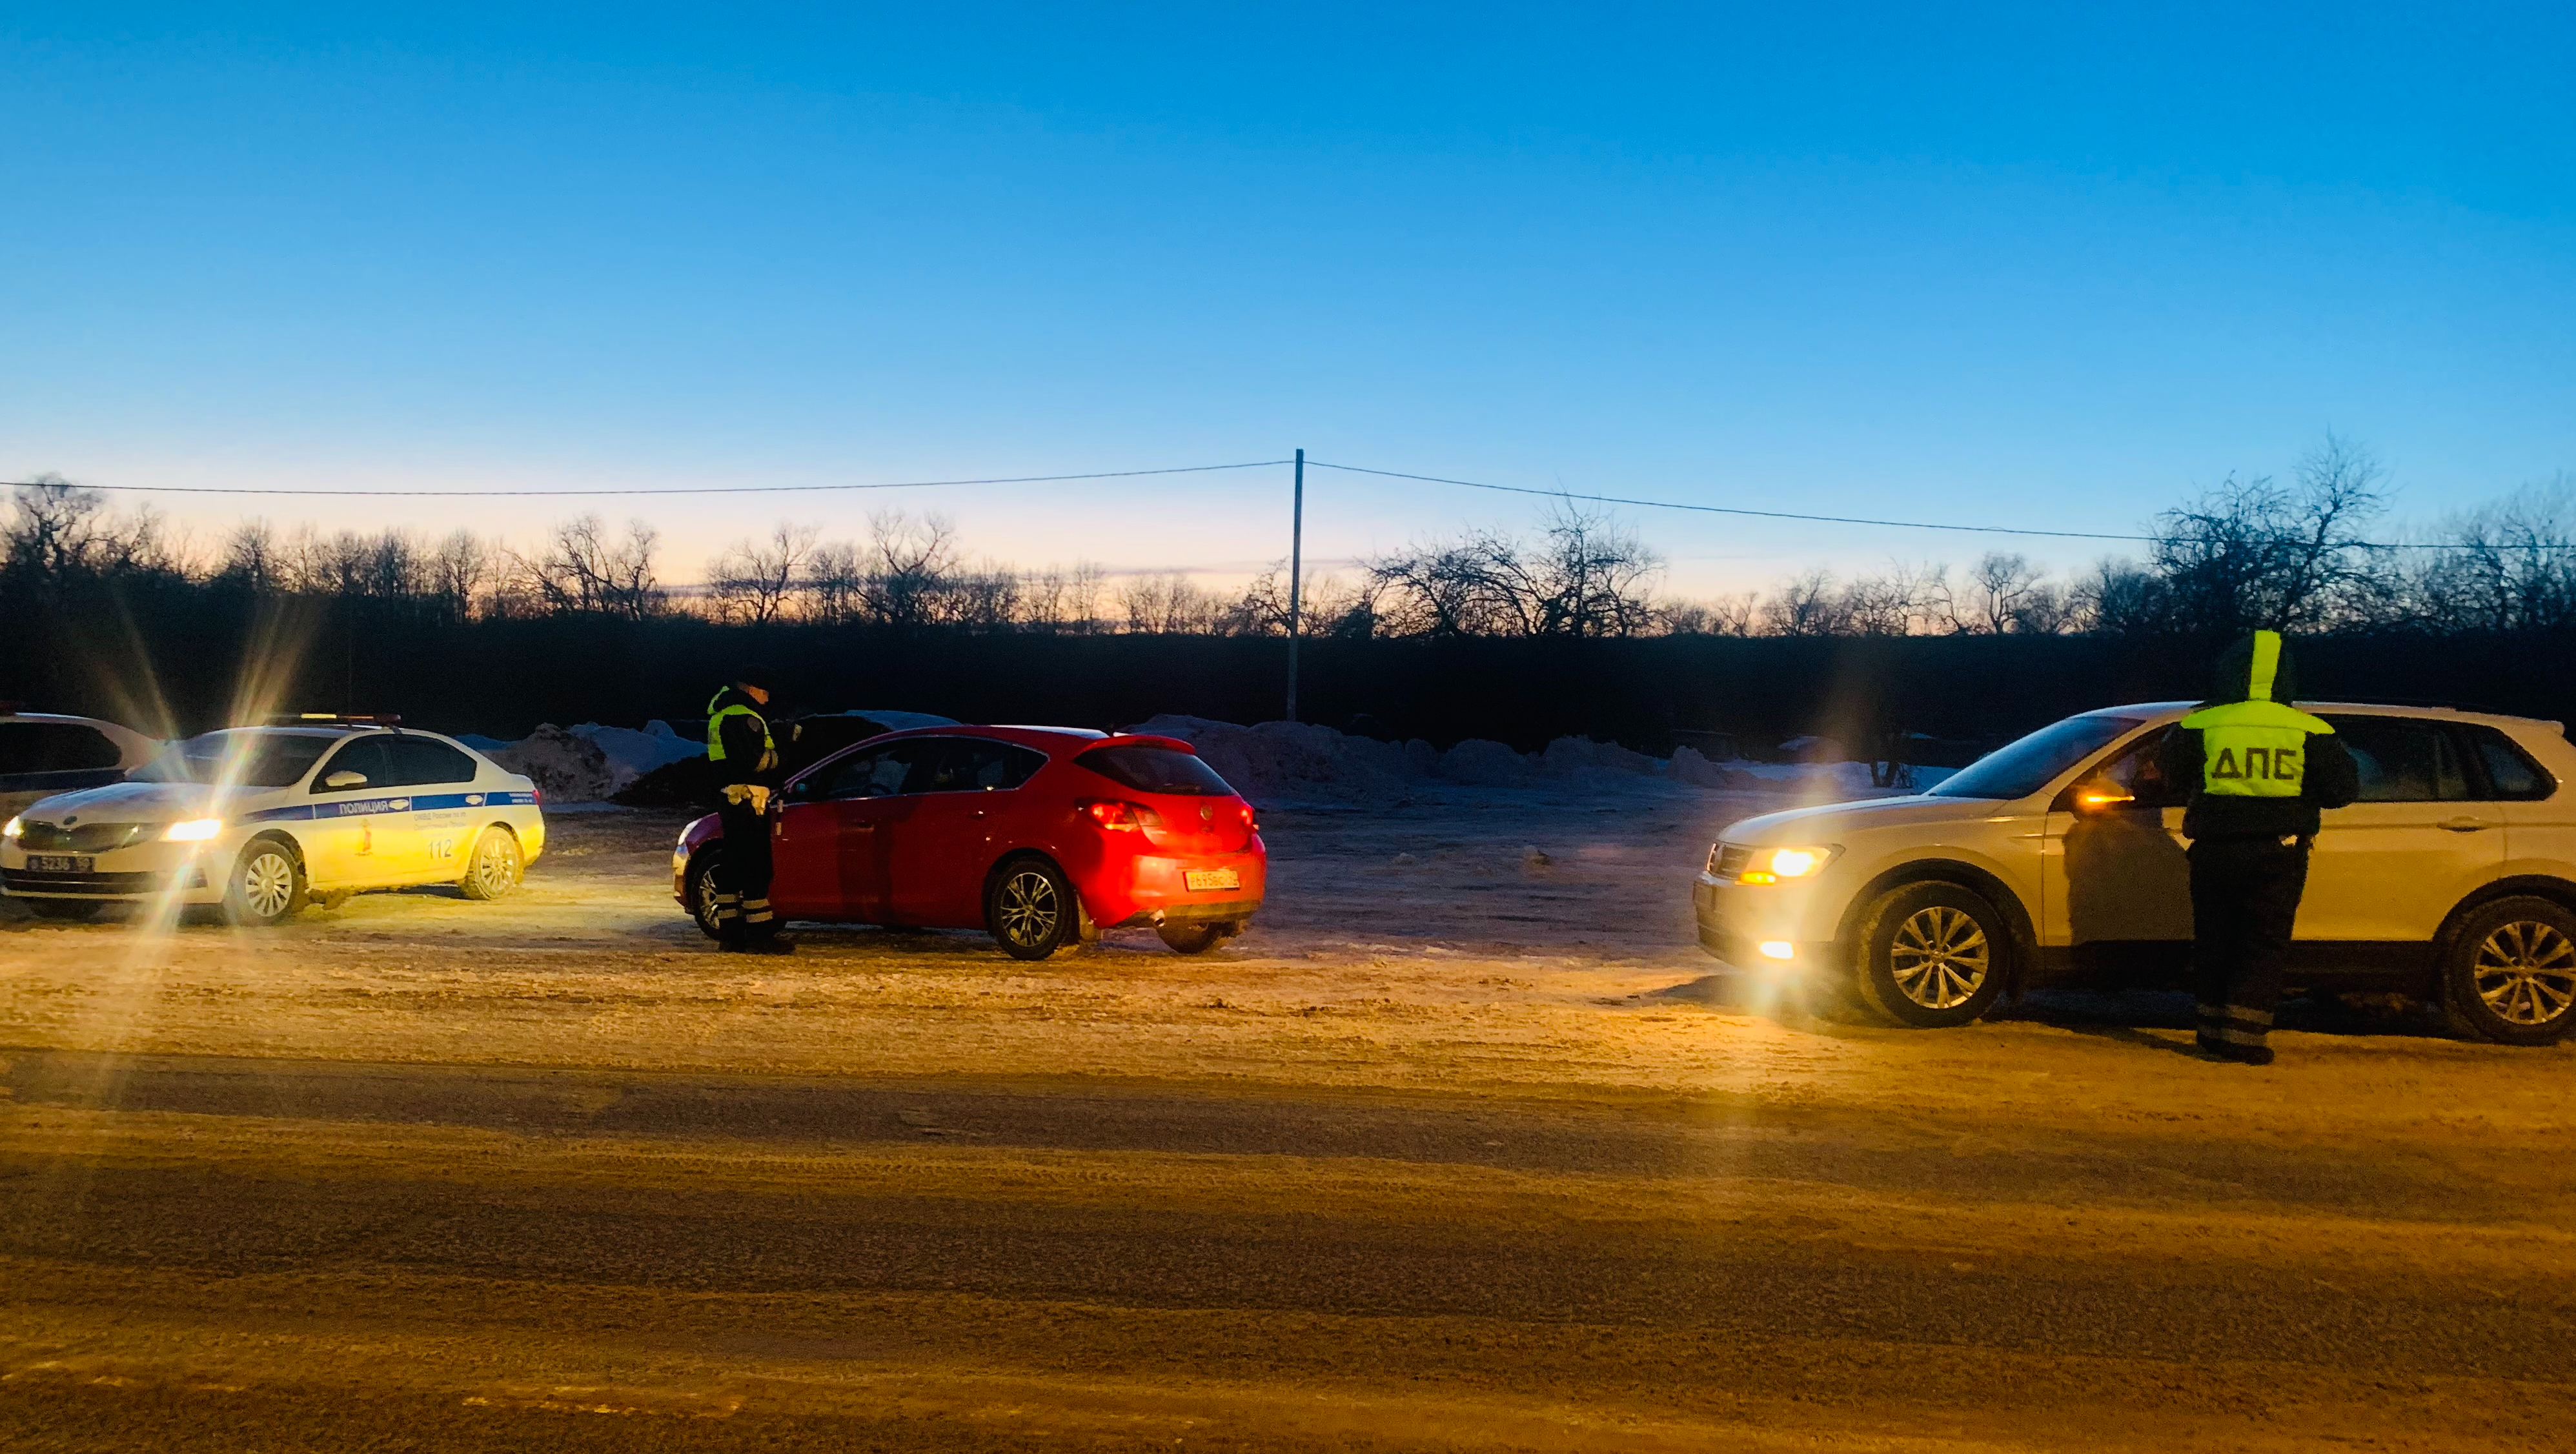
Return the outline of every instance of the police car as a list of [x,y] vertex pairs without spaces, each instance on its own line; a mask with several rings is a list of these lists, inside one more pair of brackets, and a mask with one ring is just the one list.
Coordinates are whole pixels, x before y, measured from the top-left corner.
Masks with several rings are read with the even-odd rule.
[[124,781],[41,799],[0,826],[0,890],[45,917],[82,920],[112,901],[217,905],[236,923],[261,927],[281,923],[316,898],[333,905],[354,892],[452,882],[470,899],[495,900],[513,891],[545,842],[536,786],[447,737],[403,728],[389,718],[305,717],[212,732],[175,743]]

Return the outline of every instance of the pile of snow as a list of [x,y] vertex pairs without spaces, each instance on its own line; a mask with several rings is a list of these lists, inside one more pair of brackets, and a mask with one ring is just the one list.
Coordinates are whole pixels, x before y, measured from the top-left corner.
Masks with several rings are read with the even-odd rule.
[[1526,784],[1529,774],[1528,758],[1502,743],[1483,739],[1466,739],[1436,757],[1433,770],[1436,776],[1448,781],[1475,786],[1513,786]]
[[1957,769],[1915,766],[1899,767],[1896,781],[1884,787],[1873,782],[1871,764],[1845,761],[1766,763],[1739,760],[1716,763],[1688,746],[1677,748],[1664,773],[1676,781],[1717,789],[1794,791],[1803,796],[1826,795],[1857,798],[1890,792],[1924,792],[1953,774]]
[[1395,745],[1304,723],[1272,722],[1246,726],[1190,716],[1163,715],[1125,730],[1185,740],[1227,781],[1258,804],[1366,801],[1401,795],[1411,785],[1442,783],[1499,788],[1615,786],[1659,777],[1706,788],[1793,793],[1822,800],[1880,795],[1866,763],[1717,763],[1684,746],[1667,761],[1614,744],[1574,737],[1557,738],[1538,753],[1521,753],[1499,742],[1470,738],[1443,752],[1418,739]]
[[669,763],[703,755],[704,743],[679,735],[666,721],[655,719],[640,730],[584,722],[568,729],[543,723],[526,738],[511,742],[464,733],[457,738],[508,770],[529,776],[551,802],[588,802],[605,800],[641,777]]
[[468,735],[459,739],[506,770],[529,777],[546,799],[555,802],[588,802],[603,799],[618,786],[615,771],[606,752],[597,743],[553,724],[542,724],[526,738],[512,743]]
[[1430,778],[1440,755],[1419,739],[1399,745],[1349,735],[1318,725],[1277,721],[1248,726],[1166,713],[1126,730],[1187,741],[1226,781],[1256,803],[1311,800],[1355,800],[1402,792],[1406,785]]
[[704,742],[679,735],[666,721],[654,719],[640,731],[591,723],[580,724],[568,730],[599,747],[606,757],[616,781],[611,792],[668,763],[700,756],[705,752]]
[[1534,773],[1566,780],[1601,775],[1653,776],[1663,769],[1661,760],[1614,743],[1604,743],[1585,738],[1563,737],[1551,741],[1531,765]]
[[[1557,738],[1537,753],[1521,753],[1500,742],[1469,738],[1443,752],[1418,739],[1397,744],[1356,736],[1318,725],[1274,721],[1249,726],[1181,715],[1161,715],[1126,730],[1187,741],[1227,781],[1258,804],[1369,802],[1400,798],[1412,787],[1437,783],[1496,788],[1610,787],[1659,778],[1710,789],[1786,793],[1818,801],[1879,795],[1892,790],[1872,784],[1869,764],[1843,761],[1772,763],[1712,760],[1686,745],[1664,760],[1615,744],[1576,737]],[[649,776],[672,787],[650,801],[693,802],[702,792],[671,777],[703,759],[704,745],[657,719],[640,730],[583,723],[568,729],[547,724],[515,743],[470,735],[459,738],[511,771],[526,774],[556,803],[606,802]],[[954,725],[952,719],[922,713],[871,709],[849,712],[851,732],[814,731],[837,717],[808,718],[809,751],[789,751],[790,767],[882,730]],[[1948,775],[1948,769],[1917,768],[1892,791],[1922,791]]]

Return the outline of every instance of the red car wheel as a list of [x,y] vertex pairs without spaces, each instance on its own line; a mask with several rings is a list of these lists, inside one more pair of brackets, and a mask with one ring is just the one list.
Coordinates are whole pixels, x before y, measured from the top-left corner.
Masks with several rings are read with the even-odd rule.
[[1080,906],[1070,882],[1055,864],[1037,857],[1023,857],[1006,862],[995,874],[987,892],[986,916],[988,930],[1008,955],[1021,960],[1044,960],[1079,937]]

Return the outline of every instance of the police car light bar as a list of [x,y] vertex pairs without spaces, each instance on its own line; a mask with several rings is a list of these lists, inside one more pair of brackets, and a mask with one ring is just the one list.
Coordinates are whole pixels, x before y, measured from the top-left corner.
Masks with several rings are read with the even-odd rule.
[[317,713],[271,714],[264,724],[270,726],[339,725],[397,727],[403,718],[395,714],[365,714],[321,712]]

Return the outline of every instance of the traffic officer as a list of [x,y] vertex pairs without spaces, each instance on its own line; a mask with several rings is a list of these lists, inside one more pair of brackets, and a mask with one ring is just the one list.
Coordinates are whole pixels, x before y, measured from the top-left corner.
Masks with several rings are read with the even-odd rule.
[[2166,782],[2190,793],[2183,828],[2189,847],[2199,1048],[2210,1058],[2259,1065],[2274,1059],[2267,1043],[2321,808],[2348,805],[2359,791],[2355,763],[2328,723],[2289,705],[2296,689],[2290,656],[2279,632],[2254,631],[2220,658],[2213,697],[2180,721],[2159,750]]
[[771,697],[775,676],[765,668],[746,667],[708,703],[707,754],[719,792],[723,847],[715,867],[714,911],[720,944],[728,951],[779,954],[793,952],[794,942],[780,933],[768,896],[772,875],[771,838],[767,810],[779,764],[777,746],[763,712]]

